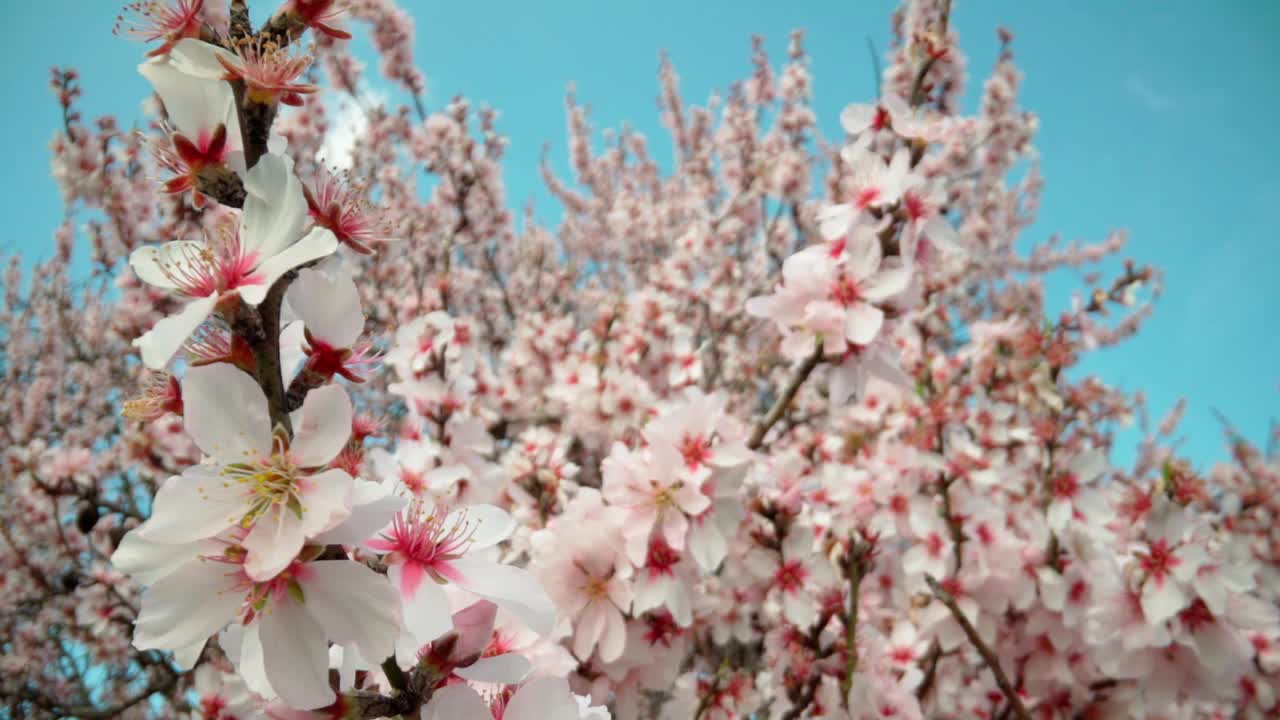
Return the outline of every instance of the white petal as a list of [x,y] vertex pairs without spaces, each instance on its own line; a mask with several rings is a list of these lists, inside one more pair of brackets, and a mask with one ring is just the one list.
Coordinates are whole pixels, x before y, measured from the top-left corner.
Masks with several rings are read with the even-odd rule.
[[309,262],[332,254],[338,246],[338,241],[331,231],[318,227],[313,229],[299,240],[278,253],[268,257],[258,266],[256,272],[263,279],[260,283],[239,288],[240,295],[248,304],[256,306],[264,300],[267,293],[279,278],[292,269]]
[[241,239],[247,253],[257,252],[260,259],[274,257],[301,237],[307,214],[307,207],[301,184],[294,174],[292,159],[285,155],[268,154],[261,157],[256,165],[247,172],[244,183],[246,192],[241,223]]
[[621,657],[625,648],[626,634],[626,624],[622,614],[616,606],[609,604],[605,609],[605,626],[599,640],[598,650],[601,660],[607,663],[612,662]]
[[246,628],[239,625],[233,625],[223,632],[220,641],[224,641],[236,631],[240,632],[242,639],[238,656],[233,656],[237,670],[251,691],[268,699],[274,699],[277,693],[271,686],[266,674],[264,652],[260,634],[260,624],[256,623]]
[[850,134],[860,134],[870,127],[878,112],[877,106],[868,104],[849,104],[841,111],[840,120],[843,129]]
[[478,596],[488,599],[516,615],[538,634],[545,635],[551,631],[556,618],[555,606],[539,582],[527,571],[470,557],[463,557],[453,563],[454,568],[464,577],[459,585]]
[[324,630],[301,605],[287,597],[272,599],[270,610],[264,614],[259,622],[259,631],[264,654],[265,671],[272,688],[291,708],[307,710],[324,707],[334,702],[336,697],[328,682],[328,645]]
[[351,513],[346,520],[331,530],[317,534],[312,540],[317,544],[356,545],[370,539],[391,522],[395,514],[401,510],[408,502],[407,498],[393,494],[381,484],[357,478],[354,483],[351,499],[352,504]]
[[179,649],[202,643],[233,619],[244,598],[243,594],[234,590],[239,575],[224,564],[197,559],[189,562],[155,583],[143,592],[138,619],[135,624],[134,643],[139,649]]
[[1081,484],[1088,484],[1105,472],[1107,468],[1107,461],[1106,454],[1096,449],[1090,449],[1081,452],[1072,458],[1068,466],[1070,471],[1076,475]]
[[688,548],[695,561],[702,570],[707,573],[713,572],[727,555],[727,542],[716,526],[713,518],[702,518],[691,526],[688,538]]
[[873,230],[868,227],[862,226],[849,239],[846,248],[848,268],[855,278],[866,279],[873,275],[880,267],[882,254],[879,238]]
[[306,356],[303,349],[305,325],[300,321],[295,321],[287,324],[280,333],[280,358],[282,382],[284,387],[288,387],[290,383],[300,369]]
[[446,526],[452,526],[458,522],[465,522],[471,530],[471,547],[476,550],[493,546],[508,538],[515,529],[515,521],[507,511],[492,505],[478,504],[464,507],[452,512],[446,522]]
[[113,566],[119,571],[129,575],[142,585],[150,585],[202,554],[216,554],[220,544],[215,541],[199,541],[183,544],[159,543],[144,539],[136,529],[125,534],[110,558]]
[[264,515],[258,518],[242,544],[247,553],[243,567],[245,573],[252,579],[260,582],[269,580],[288,567],[302,549],[305,539],[302,529],[302,521],[294,511],[276,504]]
[[163,483],[153,500],[151,517],[135,531],[143,540],[169,544],[194,543],[214,536],[238,522],[247,510],[242,489],[238,484],[221,476],[207,466],[192,466],[181,476],[172,476]]
[[847,204],[837,204],[822,209],[818,215],[820,233],[825,240],[833,240],[845,235],[853,221],[855,214],[854,206]]
[[602,633],[606,622],[605,614],[608,603],[598,600],[590,603],[578,617],[573,630],[573,654],[581,660],[588,660]]
[[520,687],[504,709],[503,720],[579,720],[578,706],[570,691],[566,679],[544,677],[531,680]]
[[[419,645],[433,641],[453,629],[449,598],[443,588],[430,577],[424,576],[411,596],[402,596],[403,606],[403,619],[405,626]],[[393,565],[388,570],[388,577],[393,588],[398,590],[401,586],[402,565]]]
[[250,376],[229,364],[216,364],[188,368],[182,382],[185,429],[203,452],[226,463],[250,462],[270,455],[272,438],[267,399],[258,385]]
[[238,148],[239,128],[237,122],[233,127],[230,122],[234,116],[234,99],[230,84],[219,79],[197,78],[184,71],[184,63],[169,61],[178,59],[172,52],[169,59],[156,58],[140,65],[137,69],[150,83],[162,102],[170,123],[175,130],[194,142],[198,142],[202,133],[209,136],[219,123],[228,124],[228,143],[234,137]]
[[903,292],[908,287],[910,280],[910,269],[898,262],[885,261],[880,270],[862,282],[859,287],[862,296],[866,299],[874,301],[881,301]]
[[434,692],[430,700],[422,711],[421,720],[493,720],[488,707],[475,690],[464,684],[453,684],[444,687]]
[[299,467],[318,467],[326,465],[341,452],[350,438],[353,414],[351,402],[345,390],[341,386],[331,384],[311,390],[305,397],[299,416],[294,422],[295,436],[289,447],[289,455]]
[[516,653],[509,653],[492,657],[482,658],[469,666],[458,668],[454,671],[458,676],[470,681],[475,682],[514,684],[521,682],[529,673],[532,667],[528,659]]
[[331,469],[299,480],[302,491],[301,498],[303,509],[302,527],[305,537],[309,538],[338,526],[349,517],[352,509],[352,495],[355,481],[342,469]]
[[133,346],[139,348],[143,364],[152,370],[162,370],[192,334],[212,313],[218,298],[214,296],[192,299],[180,312],[161,319],[146,333],[132,342]]
[[327,637],[338,643],[355,645],[362,656],[378,662],[392,655],[400,626],[398,593],[385,578],[362,564],[347,560],[315,561],[306,566],[307,572],[301,582],[306,608],[323,626]]
[[218,60],[219,56],[232,61],[236,57],[230,52],[215,45],[192,38],[184,38],[176,43],[169,53],[168,58],[174,68],[191,77],[223,81],[227,71]]
[[848,340],[856,345],[867,345],[875,338],[883,323],[884,315],[880,309],[866,302],[857,302],[846,309],[846,322],[845,333]]
[[1061,498],[1056,498],[1050,503],[1047,514],[1047,521],[1048,527],[1056,533],[1062,533],[1068,522],[1073,517],[1073,509],[1071,504],[1068,500]]
[[179,272],[188,265],[188,259],[194,257],[205,248],[203,243],[192,241],[172,241],[159,245],[148,245],[137,248],[130,256],[129,263],[139,279],[153,286],[165,289],[173,289],[177,287],[171,277],[175,272]]
[[287,294],[290,304],[313,336],[324,341],[337,348],[349,348],[357,341],[365,325],[358,290],[352,278],[344,273],[327,274],[311,269],[304,269],[290,286]]
[[1186,603],[1186,594],[1180,585],[1170,577],[1165,577],[1158,583],[1155,578],[1149,578],[1144,585],[1141,597],[1141,605],[1144,616],[1148,623],[1154,625],[1160,624],[1172,617],[1182,610]]

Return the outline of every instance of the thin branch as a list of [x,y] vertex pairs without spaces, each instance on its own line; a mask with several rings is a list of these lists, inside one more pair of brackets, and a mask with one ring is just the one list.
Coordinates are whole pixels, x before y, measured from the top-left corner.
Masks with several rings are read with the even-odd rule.
[[823,356],[823,344],[820,338],[812,354],[804,360],[765,417],[755,427],[747,443],[747,447],[753,450],[759,449],[763,443],[764,438],[770,429],[787,411],[792,401],[802,385],[816,367],[821,363]]
[[975,628],[959,607],[954,597],[931,575],[926,575],[925,579],[935,597],[945,605],[951,613],[994,676],[997,684],[1005,696],[1018,720],[1030,720],[1030,716],[1017,691],[1001,667],[995,654],[983,640]]

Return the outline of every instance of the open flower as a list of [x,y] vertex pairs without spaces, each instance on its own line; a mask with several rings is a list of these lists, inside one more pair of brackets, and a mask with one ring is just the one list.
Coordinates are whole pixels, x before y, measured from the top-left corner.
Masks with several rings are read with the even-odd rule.
[[679,452],[670,443],[662,442],[651,447],[647,453],[633,452],[621,443],[615,443],[603,465],[603,495],[609,503],[625,511],[622,529],[628,555],[634,565],[642,565],[649,546],[649,536],[656,526],[672,549],[684,550],[691,519],[698,516],[710,507],[712,500],[701,491],[702,482],[709,476],[709,470],[700,464],[695,471],[688,468]]
[[514,528],[514,522],[506,512],[494,506],[474,505],[451,511],[442,504],[431,506],[417,499],[393,520],[380,536],[365,543],[369,548],[387,554],[388,577],[400,591],[406,625],[419,643],[430,642],[452,628],[449,600],[442,585],[453,584],[475,595],[489,600],[515,614],[541,634],[550,632],[555,616],[555,608],[536,580],[527,571],[499,563],[485,552],[507,538]]
[[245,181],[246,197],[238,230],[225,226],[203,241],[177,240],[136,249],[130,257],[130,265],[143,281],[188,299],[186,306],[178,313],[160,320],[150,331],[134,341],[148,367],[161,370],[193,332],[223,302],[238,298],[256,307],[276,281],[290,269],[333,253],[338,243],[330,231],[319,227],[302,236],[305,207],[300,184],[292,171],[292,160],[283,155],[267,154],[248,173]]
[[849,345],[862,346],[870,344],[880,332],[885,316],[879,304],[906,289],[910,276],[908,269],[894,258],[884,262],[879,239],[869,226],[860,225],[853,228],[847,238],[841,237],[830,243],[810,247],[789,257],[783,264],[783,284],[771,295],[751,298],[744,307],[749,315],[773,320],[784,333],[798,328],[811,332],[810,338],[823,338],[826,354],[844,355]]
[[373,254],[373,244],[388,241],[386,223],[378,211],[365,201],[363,188],[351,184],[349,180],[340,179],[322,165],[317,171],[314,189],[303,187],[310,215],[317,225],[331,230],[342,244],[359,254]]
[[356,646],[362,657],[383,658],[392,655],[400,624],[394,591],[385,579],[361,564],[345,560],[291,562],[283,571],[264,581],[256,581],[245,572],[243,547],[227,544],[221,553],[200,555],[168,572],[144,591],[134,633],[134,645],[140,649],[172,650],[192,663],[209,637],[232,622],[244,627],[238,652],[234,653],[240,673],[255,691],[270,690],[294,709],[311,709],[329,706],[336,698],[329,684],[329,641]]
[[295,52],[290,49],[298,46],[280,46],[272,40],[256,40],[239,44],[234,53],[220,52],[215,54],[215,59],[226,71],[225,79],[245,82],[246,98],[254,102],[269,105],[279,102],[287,105],[298,106],[303,102],[301,95],[316,92],[317,86],[295,82],[311,65],[313,58],[311,51],[303,50]]
[[378,356],[368,343],[357,344],[364,325],[358,289],[350,276],[343,272],[328,273],[305,268],[290,285],[286,298],[294,312],[304,323],[305,344],[302,348],[308,358],[301,372],[316,384],[327,382],[336,374],[352,382],[363,382],[365,374]]
[[217,364],[189,369],[183,381],[186,431],[213,463],[190,467],[180,476],[168,478],[154,499],[152,516],[137,531],[142,538],[160,543],[187,543],[215,536],[234,526],[247,532],[242,543],[245,553],[244,572],[255,581],[267,581],[290,564],[308,539],[339,525],[351,512],[353,478],[341,469],[323,470],[346,444],[350,433],[352,408],[345,391],[334,385],[310,391],[294,424],[298,431],[292,440],[271,430],[266,396],[251,377],[229,365]]
[[173,5],[163,0],[138,0],[125,5],[115,27],[116,34],[123,31],[144,42],[163,41],[161,45],[147,52],[148,57],[165,55],[182,39],[200,37],[203,22],[204,0],[177,0]]
[[1071,519],[1076,516],[1083,518],[1090,526],[1097,527],[1111,520],[1112,514],[1102,491],[1093,486],[1106,470],[1105,455],[1095,450],[1088,450],[1075,455],[1065,469],[1051,479],[1050,490],[1052,498],[1049,504],[1047,518],[1049,528],[1057,533],[1062,533]]

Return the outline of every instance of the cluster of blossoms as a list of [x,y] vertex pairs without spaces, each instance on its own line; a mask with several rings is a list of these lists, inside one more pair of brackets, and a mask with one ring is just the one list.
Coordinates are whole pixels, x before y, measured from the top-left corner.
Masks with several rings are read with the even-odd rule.
[[[53,75],[66,124],[54,140],[54,171],[69,207],[91,207],[91,283],[75,298],[69,269],[74,228],[59,230],[57,256],[24,283],[16,261],[5,278],[0,532],[0,717],[417,718],[433,720],[827,718],[1262,718],[1280,712],[1279,460],[1230,431],[1231,461],[1201,472],[1172,449],[1181,408],[1151,429],[1143,401],[1075,371],[1082,355],[1131,337],[1149,312],[1159,273],[1128,261],[1114,278],[1091,272],[1088,293],[1052,312],[1042,286],[1048,272],[1110,259],[1124,242],[1019,248],[1042,186],[1031,145],[1038,119],[1019,109],[1009,35],[972,116],[958,110],[967,76],[945,1],[909,0],[894,17],[895,41],[876,101],[845,108],[838,141],[823,142],[811,106],[812,83],[799,33],[777,71],[756,41],[750,77],[702,107],[685,106],[672,65],[663,60],[660,103],[676,159],[661,167],[637,132],[608,133],[600,151],[584,108],[568,97],[570,179],[542,168],[564,215],[555,229],[507,211],[496,117],[459,99],[429,114],[412,57],[413,23],[389,0],[290,0],[255,31],[244,0],[135,2],[121,25],[153,44],[140,70],[155,90],[157,119],[143,137],[80,122],[74,73]],[[384,76],[410,93],[413,107],[371,107],[340,172],[316,160],[331,128],[325,88],[360,96],[362,65],[347,49],[348,19],[369,24]],[[1111,465],[1114,426],[1140,419],[1145,435],[1132,468]]]

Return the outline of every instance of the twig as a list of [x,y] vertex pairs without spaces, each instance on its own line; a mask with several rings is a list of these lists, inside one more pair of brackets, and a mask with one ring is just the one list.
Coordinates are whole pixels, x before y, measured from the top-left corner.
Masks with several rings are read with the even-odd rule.
[[976,629],[960,609],[954,597],[931,575],[926,575],[925,579],[935,597],[945,605],[951,613],[994,676],[997,684],[1005,696],[1018,720],[1030,720],[1030,716],[1017,691],[1001,667],[997,658],[992,650],[983,640]]
[[759,449],[763,443],[763,439],[770,429],[785,413],[802,385],[816,367],[821,363],[823,356],[823,344],[820,338],[812,354],[804,360],[765,417],[755,426],[746,446],[753,451]]

